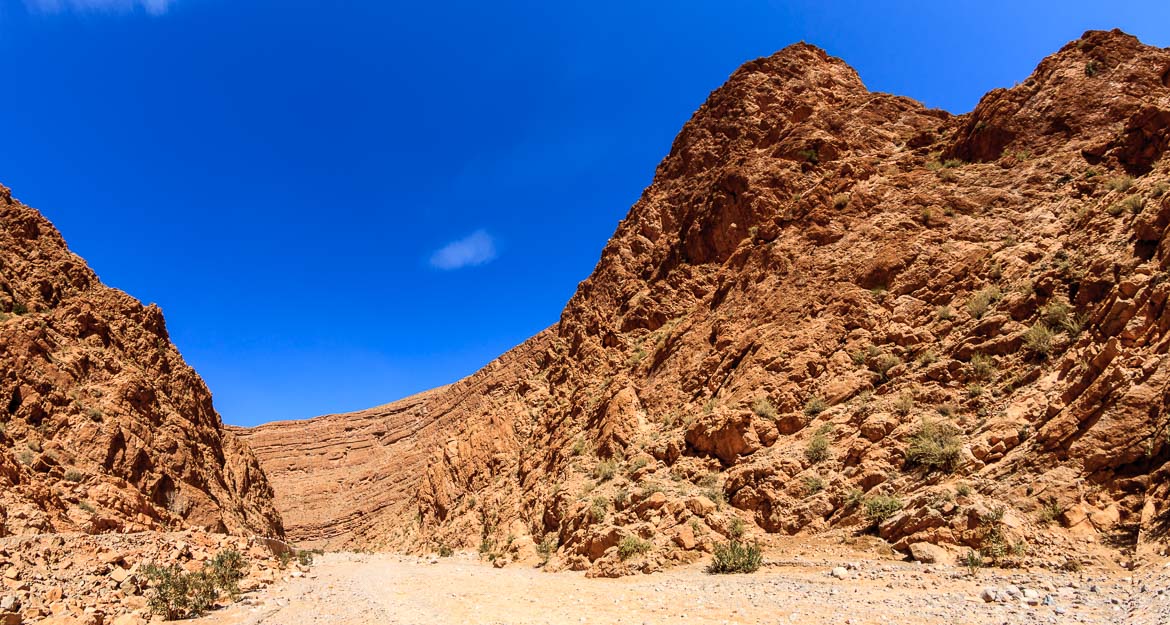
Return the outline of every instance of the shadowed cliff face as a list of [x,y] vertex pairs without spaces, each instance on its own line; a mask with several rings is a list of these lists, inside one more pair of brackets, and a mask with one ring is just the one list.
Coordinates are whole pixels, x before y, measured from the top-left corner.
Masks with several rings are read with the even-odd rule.
[[41,214],[13,199],[7,188],[0,187],[0,486],[0,535],[79,531],[90,533],[175,528],[191,528],[276,535],[283,533],[269,485],[252,452],[224,430],[207,388],[170,342],[161,311],[100,283],[84,261],[69,251],[59,233]]
[[[552,563],[610,576],[695,558],[726,534],[736,514],[770,533],[808,533],[835,528],[872,529],[902,550],[920,541],[1057,564],[1074,550],[1072,538],[1123,549],[1145,548],[1166,536],[1170,421],[1165,409],[1168,388],[1165,231],[1170,222],[1170,163],[1165,157],[1170,112],[1170,53],[1118,32],[1090,32],[1043,61],[1023,84],[991,92],[966,116],[931,110],[907,98],[869,92],[847,64],[803,43],[745,64],[696,112],[557,323],[465,381],[404,402],[387,430],[415,432],[382,444],[385,433],[358,436],[355,444],[377,446],[397,461],[351,469],[399,484],[386,498],[340,509],[344,519],[364,510],[361,528],[345,530],[350,544],[424,548],[479,545],[502,558],[526,558],[538,543],[558,546]],[[254,432],[252,439],[270,472],[295,449],[308,448],[314,426],[277,424]],[[653,543],[648,554],[620,559],[615,545],[631,533]],[[321,495],[288,491],[277,482],[278,505],[286,512]],[[331,428],[365,428],[368,412],[324,418]],[[313,528],[331,525],[314,515]]]

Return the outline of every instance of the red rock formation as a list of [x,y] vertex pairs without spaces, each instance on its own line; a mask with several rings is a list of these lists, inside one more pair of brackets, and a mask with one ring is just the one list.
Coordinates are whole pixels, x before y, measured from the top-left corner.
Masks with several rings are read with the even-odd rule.
[[[1170,439],[1167,293],[1170,163],[1165,157],[1170,99],[1170,53],[1116,32],[1090,32],[1044,61],[1024,84],[990,92],[972,113],[955,117],[902,97],[869,92],[848,65],[805,43],[745,64],[696,112],[555,326],[468,379],[411,404],[425,418],[401,463],[379,465],[410,499],[376,504],[385,511],[352,536],[376,545],[481,545],[486,552],[522,555],[539,543],[560,545],[555,562],[605,575],[653,568],[705,548],[730,528],[733,508],[769,533],[872,527],[901,550],[918,541],[985,549],[995,558],[1027,543],[1029,557],[1056,562],[1069,553],[1071,534],[1130,549],[1164,538],[1170,522]],[[630,533],[654,543],[651,552],[625,563],[616,552],[619,539]],[[280,452],[260,452],[270,471],[303,442],[290,434]],[[278,504],[285,512],[301,504],[278,485]],[[331,429],[348,420],[330,416]]]
[[84,261],[69,251],[57,230],[41,214],[13,199],[8,189],[0,186],[0,442],[0,535],[76,531],[91,532],[175,528],[202,528],[217,531],[281,534],[281,522],[272,504],[272,492],[252,453],[223,429],[207,388],[170,342],[160,308],[143,305],[125,293],[103,286]]

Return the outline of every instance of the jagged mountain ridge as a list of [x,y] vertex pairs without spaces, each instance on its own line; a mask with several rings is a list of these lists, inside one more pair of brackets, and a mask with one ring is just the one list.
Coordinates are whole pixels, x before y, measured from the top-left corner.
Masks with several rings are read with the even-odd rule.
[[224,429],[205,383],[185,362],[169,338],[161,310],[156,305],[145,306],[127,294],[103,285],[82,259],[71,252],[58,231],[40,213],[14,199],[7,188],[0,186],[0,401],[0,536],[57,532],[94,533],[191,528],[279,537],[283,532],[268,483],[252,452]]
[[[1034,558],[1058,559],[1076,549],[1073,538],[1140,551],[1163,540],[1170,518],[1167,332],[1165,231],[1170,222],[1170,165],[1163,156],[1170,138],[1170,51],[1144,45],[1125,33],[1091,31],[1043,61],[1023,84],[989,92],[971,113],[955,116],[901,97],[869,92],[850,66],[803,43],[742,66],[686,123],[650,185],[604,249],[598,266],[567,305],[559,323],[473,376],[425,399],[411,459],[392,468],[410,505],[388,506],[345,538],[351,543],[396,547],[475,546],[517,558],[555,540],[553,563],[606,576],[691,559],[712,546],[739,514],[770,534],[871,527],[901,550],[918,543],[986,549],[988,522],[1002,523],[1004,541],[1029,546]],[[913,448],[926,424],[954,432],[945,470],[931,470]],[[630,533],[652,542],[651,552],[627,563],[617,555],[617,542]],[[875,520],[867,503],[893,499],[901,509]],[[284,511],[297,505],[276,482],[277,501]]]

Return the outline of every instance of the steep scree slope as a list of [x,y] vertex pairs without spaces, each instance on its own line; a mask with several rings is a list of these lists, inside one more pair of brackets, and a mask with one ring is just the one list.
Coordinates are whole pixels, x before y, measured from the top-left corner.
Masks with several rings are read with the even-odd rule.
[[[473,376],[422,400],[412,453],[389,476],[411,500],[365,519],[352,540],[397,547],[475,546],[503,561],[532,554],[538,544],[554,551],[553,564],[613,575],[694,558],[728,533],[737,514],[769,533],[815,532],[837,527],[876,532],[902,550],[926,541],[1000,560],[1029,558],[1064,566],[1075,545],[1102,544],[1131,552],[1160,547],[1170,521],[1170,418],[1165,409],[1170,380],[1166,229],[1170,222],[1170,159],[1163,158],[1170,135],[1170,54],[1117,31],[1087,33],[1047,59],[1021,85],[988,93],[973,112],[956,117],[902,97],[869,92],[848,65],[805,43],[744,65],[692,117],[556,325]],[[617,545],[628,534],[651,542],[650,550],[623,560]],[[282,510],[301,505],[277,488]]]
[[52,532],[99,532],[191,528],[276,535],[283,533],[269,484],[251,451],[223,429],[207,388],[170,342],[160,309],[143,305],[126,294],[103,285],[81,259],[69,251],[57,230],[38,212],[13,199],[7,187],[0,189],[0,536]]

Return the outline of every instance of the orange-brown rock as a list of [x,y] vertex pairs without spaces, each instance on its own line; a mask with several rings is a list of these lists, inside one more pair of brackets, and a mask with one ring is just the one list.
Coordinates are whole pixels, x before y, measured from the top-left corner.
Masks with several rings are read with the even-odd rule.
[[189,528],[277,535],[282,531],[270,488],[252,452],[224,430],[204,382],[184,361],[169,339],[161,311],[102,284],[81,258],[70,252],[60,234],[41,214],[13,199],[8,189],[0,187],[0,508],[0,536],[49,532],[99,532]]
[[[181,532],[143,532],[127,534],[52,534],[0,537],[0,568],[6,580],[16,580],[0,586],[0,615],[11,609],[16,618],[35,623],[93,623],[93,616],[104,614],[106,623],[144,624],[151,619],[148,604],[154,582],[146,572],[146,566],[178,564],[189,570],[196,570],[223,551],[235,551],[243,558],[245,578],[240,583],[241,590],[255,590],[273,582],[279,577],[304,574],[313,554],[301,553],[295,562],[291,557],[277,557],[289,547],[278,540],[255,537],[241,537],[186,530]],[[224,596],[220,601],[227,603],[230,597]]]
[[[293,456],[323,439],[352,444],[340,432],[353,423],[356,447],[384,441],[385,451],[361,450],[374,466],[352,466],[353,474],[396,484],[391,495],[338,505],[335,519],[366,514],[352,538],[389,546],[479,545],[485,553],[503,553],[520,536],[557,549],[549,563],[607,575],[653,568],[734,532],[737,515],[768,532],[801,533],[842,526],[875,531],[902,550],[923,542],[986,549],[997,558],[1027,542],[1029,556],[1058,562],[1072,532],[1127,549],[1163,541],[1170,526],[1170,368],[1166,229],[1170,224],[1170,159],[1165,158],[1170,106],[1170,54],[1117,31],[1088,33],[1047,59],[1021,85],[988,93],[973,112],[957,117],[902,97],[869,92],[851,67],[802,43],[742,66],[693,116],[555,325],[470,378],[409,402],[411,416],[383,409],[261,429],[250,436],[273,475],[311,465]],[[278,476],[277,503],[285,514],[306,503],[326,500],[327,479],[306,493]],[[652,543],[648,552],[623,560],[616,545],[630,535]],[[329,527],[328,516],[314,515],[305,528]],[[701,494],[713,505],[689,506]]]
[[278,501],[289,539],[300,545],[315,547],[360,547],[378,543],[376,534],[370,531],[369,524],[379,518],[399,518],[407,515],[416,479],[405,478],[411,467],[423,464],[428,450],[418,448],[418,439],[425,435],[421,430],[434,424],[427,416],[426,402],[443,389],[437,389],[390,404],[354,413],[323,416],[315,419],[272,423],[254,428],[230,428],[263,459],[268,478],[279,495]]

